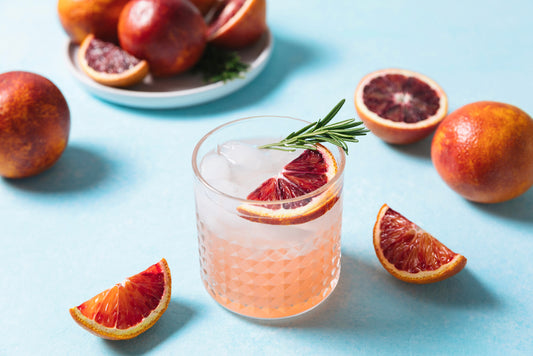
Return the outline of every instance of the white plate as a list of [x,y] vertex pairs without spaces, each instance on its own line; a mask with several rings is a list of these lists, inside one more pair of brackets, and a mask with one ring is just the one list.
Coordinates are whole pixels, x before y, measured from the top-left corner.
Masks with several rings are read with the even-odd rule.
[[237,51],[243,62],[249,64],[249,69],[242,77],[226,82],[219,82],[207,84],[202,80],[201,74],[184,73],[168,78],[154,78],[148,75],[143,82],[128,88],[115,88],[102,85],[94,81],[79,68],[76,58],[79,46],[69,42],[67,48],[67,60],[69,68],[77,80],[92,94],[104,100],[122,105],[140,108],[156,108],[160,109],[182,107],[200,104],[214,100],[230,94],[241,88],[253,80],[263,70],[271,56],[273,45],[273,37],[268,30],[260,40],[250,47]]

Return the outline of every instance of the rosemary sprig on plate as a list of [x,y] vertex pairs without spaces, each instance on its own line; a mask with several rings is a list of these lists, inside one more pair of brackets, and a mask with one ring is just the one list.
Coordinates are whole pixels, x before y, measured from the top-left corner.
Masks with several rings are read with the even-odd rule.
[[342,148],[348,155],[348,149],[347,142],[360,142],[356,137],[365,135],[369,130],[362,126],[363,123],[354,119],[349,119],[330,124],[330,122],[335,116],[343,105],[346,99],[342,99],[325,117],[315,122],[308,125],[297,131],[293,132],[284,139],[276,143],[268,144],[258,147],[288,151],[293,151],[297,149],[307,149],[316,150],[316,144],[327,142]]
[[193,69],[193,72],[197,72],[201,73],[204,81],[208,83],[212,83],[220,81],[226,82],[238,78],[242,78],[244,73],[248,70],[249,65],[241,61],[241,59],[237,52],[220,49],[208,44],[205,49],[203,55]]

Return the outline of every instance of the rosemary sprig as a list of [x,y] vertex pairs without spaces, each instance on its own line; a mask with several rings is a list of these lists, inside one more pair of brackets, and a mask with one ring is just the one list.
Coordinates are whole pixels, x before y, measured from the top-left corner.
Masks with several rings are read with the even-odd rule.
[[316,143],[328,142],[341,148],[348,154],[348,149],[347,142],[359,142],[356,136],[363,136],[370,131],[363,126],[360,127],[363,123],[354,119],[349,119],[330,124],[328,123],[333,119],[345,102],[343,98],[325,117],[313,123],[309,124],[297,131],[293,132],[284,139],[276,143],[268,144],[260,146],[259,148],[266,148],[287,151],[293,151],[296,149],[307,149],[316,150]]
[[220,81],[226,82],[234,79],[243,77],[243,73],[247,71],[249,67],[249,65],[241,61],[240,57],[236,52],[220,49],[208,44],[202,56],[193,69],[193,72],[202,74],[204,82],[209,83]]

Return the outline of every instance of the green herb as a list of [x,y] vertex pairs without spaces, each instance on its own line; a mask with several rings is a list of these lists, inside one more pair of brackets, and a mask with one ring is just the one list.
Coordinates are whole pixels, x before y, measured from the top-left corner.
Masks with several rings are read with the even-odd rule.
[[341,148],[348,154],[347,142],[359,142],[356,137],[365,135],[370,131],[363,126],[360,127],[363,123],[354,119],[349,119],[330,124],[330,122],[344,104],[345,99],[343,99],[322,119],[308,125],[297,131],[292,133],[284,139],[279,142],[261,146],[258,148],[267,148],[288,151],[293,151],[298,148],[316,150],[316,143],[328,142]]
[[235,52],[221,49],[208,44],[203,55],[194,68],[193,72],[199,72],[202,74],[204,82],[211,83],[221,81],[226,82],[238,78],[243,78],[242,74],[248,70],[249,65],[242,62],[240,56]]

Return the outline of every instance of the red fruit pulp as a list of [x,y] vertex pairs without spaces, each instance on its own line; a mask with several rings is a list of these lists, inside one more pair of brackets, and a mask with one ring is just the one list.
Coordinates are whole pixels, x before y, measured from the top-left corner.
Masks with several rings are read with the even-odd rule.
[[441,266],[450,262],[456,254],[428,233],[406,218],[394,210],[389,208],[383,217],[380,228],[382,233],[380,242],[381,248],[386,259],[398,269],[412,273],[435,270]]
[[[248,195],[247,200],[269,201],[289,199],[304,195],[317,189],[327,183],[328,179],[326,174],[328,170],[328,166],[322,155],[319,151],[309,150],[305,150],[301,155],[286,165],[279,176],[270,178],[261,184],[258,188]],[[306,198],[306,200],[283,204],[283,208],[294,208],[305,205],[311,200]],[[269,206],[270,208],[275,209],[280,207]]]
[[122,283],[120,283],[85,302],[78,307],[81,313],[87,317],[106,327],[112,328],[125,329],[137,325],[154,310],[156,309],[163,295],[165,287],[164,273],[160,264],[155,264],[144,271],[134,276],[128,278]]
[[121,73],[135,66],[140,63],[139,59],[131,55],[117,46],[109,42],[107,42],[94,38],[90,43],[85,54],[85,58],[90,67],[99,72],[103,72],[113,74]]
[[364,102],[368,109],[377,114],[381,117],[396,122],[415,123],[424,120],[433,115],[437,112],[440,106],[440,99],[437,93],[427,84],[416,78],[397,74],[388,74],[374,79],[364,88],[363,98]]

